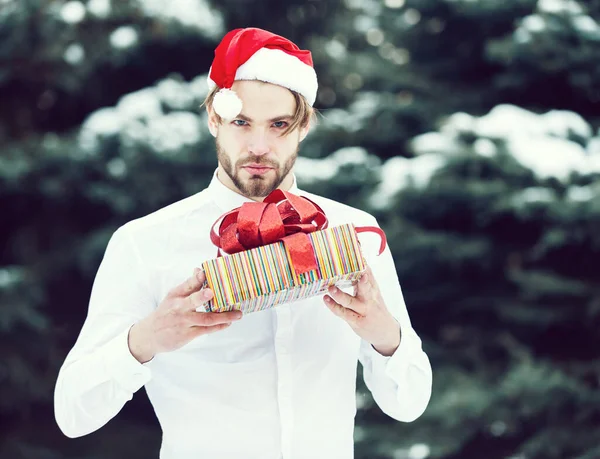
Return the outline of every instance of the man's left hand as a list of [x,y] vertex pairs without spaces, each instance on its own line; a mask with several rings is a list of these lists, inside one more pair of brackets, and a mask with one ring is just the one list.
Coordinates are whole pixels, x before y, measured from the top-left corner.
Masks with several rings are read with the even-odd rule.
[[378,285],[369,266],[368,266],[366,271],[355,285],[354,295],[345,293],[335,286],[329,288],[328,295],[324,295],[324,302],[333,313],[345,320],[358,335],[373,346],[381,355],[391,356],[399,346],[401,337],[399,324],[386,307]]

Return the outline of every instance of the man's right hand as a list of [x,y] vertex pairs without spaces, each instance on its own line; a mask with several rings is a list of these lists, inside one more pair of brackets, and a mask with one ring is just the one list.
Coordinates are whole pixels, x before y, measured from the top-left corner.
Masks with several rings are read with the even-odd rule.
[[181,284],[172,289],[161,303],[149,316],[137,323],[130,329],[129,338],[129,347],[132,354],[139,362],[143,363],[152,359],[156,354],[175,350],[183,346],[198,336],[218,331],[228,327],[234,321],[241,319],[243,315],[241,311],[217,312],[197,312],[197,308],[202,306],[214,296],[212,290],[202,287],[205,281],[205,273],[195,268],[194,275]]

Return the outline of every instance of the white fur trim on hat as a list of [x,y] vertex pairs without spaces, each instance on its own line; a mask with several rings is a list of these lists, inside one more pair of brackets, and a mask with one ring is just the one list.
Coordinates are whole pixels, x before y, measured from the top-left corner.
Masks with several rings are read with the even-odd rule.
[[297,58],[278,49],[262,48],[255,53],[242,65],[237,69],[235,80],[258,80],[282,86],[297,92],[305,97],[311,106],[315,103],[318,85],[316,73],[312,67],[306,64]]
[[[297,58],[278,49],[261,48],[250,57],[251,58],[238,68],[235,76],[235,80],[258,80],[278,85],[297,92],[305,97],[311,106],[315,103],[318,86],[317,77],[313,67],[306,64]],[[216,83],[209,77],[207,78],[209,89],[215,88]]]

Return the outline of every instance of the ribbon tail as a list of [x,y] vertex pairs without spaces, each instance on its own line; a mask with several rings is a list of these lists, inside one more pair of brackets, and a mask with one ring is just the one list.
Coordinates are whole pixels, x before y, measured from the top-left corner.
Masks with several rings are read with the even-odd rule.
[[373,226],[363,226],[361,227],[356,227],[355,229],[357,233],[369,232],[373,232],[379,235],[381,239],[380,247],[378,255],[381,255],[385,249],[385,248],[387,244],[387,240],[386,236],[384,232],[381,228]]
[[317,263],[311,241],[307,234],[303,233],[294,233],[281,239],[289,253],[294,270],[297,275],[308,272],[313,270],[317,270]]

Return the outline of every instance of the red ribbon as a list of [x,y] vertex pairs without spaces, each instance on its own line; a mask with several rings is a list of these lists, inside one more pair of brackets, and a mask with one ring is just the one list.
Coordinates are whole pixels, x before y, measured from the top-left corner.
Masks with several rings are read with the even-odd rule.
[[[317,204],[305,197],[298,196],[280,189],[276,189],[265,198],[263,202],[247,202],[219,218],[213,225],[210,236],[213,243],[219,248],[218,254],[220,257],[222,251],[227,254],[232,254],[280,241],[284,243],[290,255],[296,274],[300,274],[317,269],[317,263],[312,245],[307,234],[327,228],[328,222],[324,212]],[[386,247],[386,237],[382,230],[376,227],[358,227],[357,233],[368,231],[375,232],[381,236],[380,255]]]

